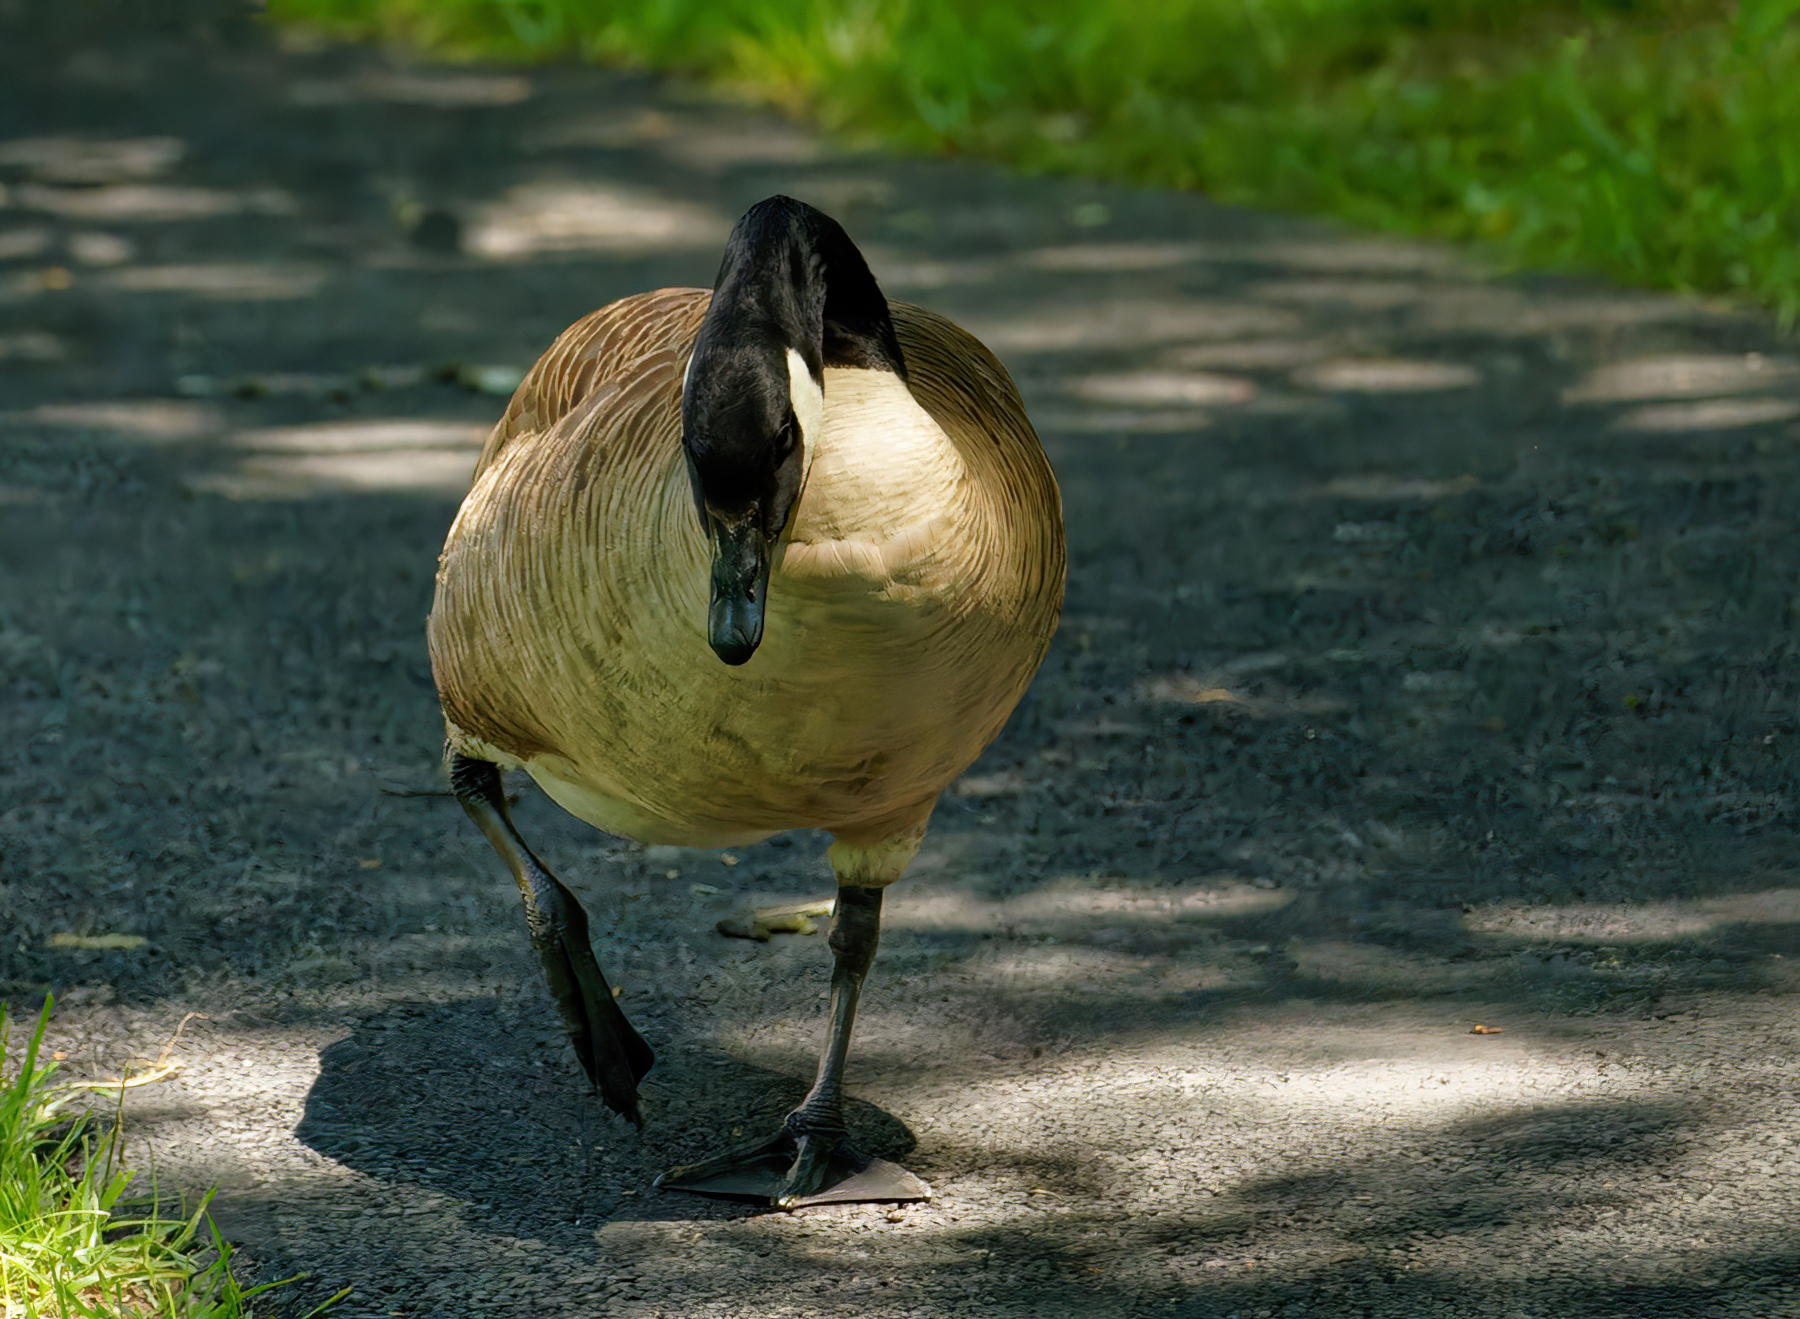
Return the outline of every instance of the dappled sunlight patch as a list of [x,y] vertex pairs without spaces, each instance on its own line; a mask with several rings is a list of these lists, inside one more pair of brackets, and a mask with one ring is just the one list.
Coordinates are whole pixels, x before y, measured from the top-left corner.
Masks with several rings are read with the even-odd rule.
[[1218,341],[1253,335],[1274,335],[1297,331],[1303,323],[1299,316],[1283,309],[1251,303],[1213,301],[1202,298],[1168,300],[1143,298],[1105,301],[1054,317],[1037,314],[996,321],[969,318],[969,329],[997,352],[1135,348],[1189,340]]
[[489,431],[486,426],[446,421],[394,419],[334,422],[243,431],[230,438],[234,447],[248,452],[233,471],[208,473],[190,482],[192,489],[239,500],[302,498],[322,493],[391,490],[457,495],[466,490],[476,456]]
[[1327,356],[1333,349],[1324,341],[1289,338],[1278,338],[1189,345],[1167,351],[1163,358],[1171,364],[1194,368],[1253,370],[1280,370],[1301,366]]
[[[959,963],[958,976],[982,984],[989,993],[998,992],[1024,996],[1079,997],[1155,991],[1154,982],[1166,959],[1140,955],[1106,946],[1115,939],[1127,939],[1132,932],[1110,926],[1083,928],[1086,918],[1068,915],[1033,920],[1031,933],[1039,942],[1034,946],[1021,944],[1015,939]],[[1252,966],[1230,982],[1239,985],[1263,983]],[[1190,975],[1201,968],[1191,959],[1181,968]],[[1024,927],[1008,922],[1018,933],[1026,933]]]
[[244,501],[304,498],[326,493],[360,493],[385,490],[454,495],[466,491],[473,462],[472,452],[444,451],[415,451],[255,458],[245,460],[235,472],[207,474],[188,483],[192,490]]
[[685,122],[662,108],[626,107],[585,113],[565,113],[540,124],[524,128],[519,136],[523,149],[532,153],[575,148],[597,148],[614,149],[638,147],[665,141],[681,131]]
[[[1407,1274],[1426,1298],[1421,1313],[1501,1313],[1507,1288],[1592,1275],[1604,1257],[1606,1287],[1694,1287],[1695,1270],[1728,1269],[1744,1255],[1779,1261],[1789,1232],[1777,1194],[1747,1217],[1716,1196],[1672,1193],[1674,1187],[1714,1181],[1691,1133],[1692,1098],[1647,1078],[1603,1082],[1592,1066],[1537,1059],[1498,1038],[1437,1061],[1398,1057],[1380,1031],[1356,1030],[1332,1060],[1266,1051],[1268,1041],[1239,1038],[1221,1049],[1181,1038],[999,1061],[955,1076],[935,1066],[908,1072],[898,1052],[881,1067],[880,1092],[919,1138],[903,1161],[931,1178],[940,1198],[899,1211],[829,1207],[704,1224],[663,1221],[632,1206],[594,1232],[611,1273],[636,1274],[643,1259],[677,1258],[711,1285],[732,1285],[753,1251],[790,1250],[794,1267],[835,1269],[841,1286],[876,1271],[885,1301],[927,1276],[1010,1268],[1007,1285],[1024,1294],[1055,1285],[1054,1312],[1085,1303],[1107,1314],[1125,1311],[1106,1288],[1167,1297],[1170,1310],[1226,1313],[1248,1285],[1282,1283],[1270,1301],[1302,1293],[1333,1314],[1359,1296],[1395,1296]],[[1771,1163],[1784,1158],[1779,1115],[1760,1112],[1730,1143]],[[1689,1249],[1670,1252],[1667,1232],[1643,1233],[1637,1214],[1674,1211]],[[1022,1256],[1057,1281],[1047,1284],[1013,1262]],[[401,1220],[422,1235],[440,1227],[430,1218]]]
[[169,442],[206,437],[223,429],[224,415],[216,405],[163,399],[139,399],[86,403],[45,404],[19,415],[20,419],[53,426],[108,431],[139,440]]
[[1348,240],[1276,239],[1238,245],[1232,251],[1242,258],[1304,270],[1333,273],[1364,273],[1448,275],[1467,263],[1467,258],[1449,246],[1396,240]]
[[1431,286],[1411,281],[1360,279],[1294,278],[1268,281],[1252,286],[1255,296],[1278,303],[1323,304],[1369,311],[1393,309],[1417,302]]
[[[1024,935],[1087,934],[1110,924],[1160,925],[1173,921],[1217,921],[1276,911],[1291,902],[1291,893],[1262,887],[1230,876],[1218,876],[1169,888],[1146,888],[1120,880],[1109,884],[1104,877],[1066,875],[1050,877],[1027,891],[1002,900],[984,898],[960,888],[908,889],[884,919],[890,926],[922,932],[986,931],[1004,926]],[[1025,973],[1037,980],[1054,973],[1040,967]],[[1028,961],[1036,955],[1030,950],[1017,950]]]
[[1076,409],[1032,406],[1031,411],[1037,429],[1044,434],[1109,435],[1119,437],[1131,435],[1167,435],[1192,433],[1213,425],[1214,419],[1211,413],[1192,409],[1136,409],[1114,408]]
[[[41,227],[24,227],[0,230],[0,260],[7,261],[32,259],[47,252],[52,241],[51,230]],[[0,185],[0,202],[4,202],[4,188]]]
[[892,296],[950,288],[957,289],[990,283],[1003,273],[1004,267],[1000,261],[990,258],[974,258],[950,260],[908,256],[897,251],[870,246],[863,249],[865,256],[884,289]]
[[1018,796],[1033,790],[1033,782],[1022,772],[1015,769],[992,773],[968,773],[953,782],[949,790],[955,796],[979,799],[1006,796]]
[[58,361],[67,356],[67,347],[63,340],[47,332],[31,330],[0,334],[0,362],[31,362],[46,363]]
[[1800,400],[1776,398],[1729,398],[1646,406],[1630,410],[1616,419],[1613,425],[1619,430],[1650,433],[1714,430],[1777,423],[1800,417]]
[[297,209],[292,196],[273,187],[240,192],[191,186],[151,184],[118,184],[96,187],[58,187],[24,184],[11,191],[12,204],[68,218],[122,222],[186,221],[240,214],[290,215]]
[[1800,889],[1779,887],[1694,900],[1639,903],[1531,905],[1511,903],[1487,904],[1468,911],[1461,922],[1469,932],[1523,941],[1549,941],[1603,944],[1657,943],[1703,935],[1738,925],[1772,924],[1800,926]]
[[323,267],[290,263],[260,262],[231,262],[127,267],[97,277],[107,286],[124,291],[144,293],[181,293],[210,299],[255,301],[292,299],[313,296],[324,285],[328,273]]
[[1338,359],[1300,368],[1293,373],[1294,380],[1307,387],[1329,392],[1384,393],[1411,393],[1466,388],[1480,383],[1480,373],[1466,364],[1416,359]]
[[170,136],[119,138],[88,138],[71,134],[8,139],[0,142],[0,166],[22,167],[42,181],[63,184],[90,185],[153,178],[173,166],[186,155],[186,145],[181,139]]
[[[1034,1070],[1056,1098],[1019,1103],[1016,1069],[998,1066],[955,1088],[939,1074],[916,1078],[906,1113],[920,1146],[909,1161],[931,1173],[943,1199],[908,1214],[903,1257],[915,1258],[921,1244],[980,1247],[966,1262],[948,1254],[936,1267],[987,1268],[1008,1244],[1065,1273],[1057,1309],[1088,1302],[1110,1315],[1109,1285],[1166,1297],[1166,1308],[1184,1313],[1252,1312],[1244,1289],[1264,1286],[1272,1315],[1287,1296],[1332,1314],[1358,1308],[1351,1298],[1404,1296],[1407,1313],[1521,1313],[1513,1303],[1594,1275],[1609,1296],[1651,1285],[1681,1299],[1697,1274],[1737,1267],[1742,1256],[1782,1260],[1788,1229],[1777,1197],[1766,1197],[1759,1213],[1734,1217],[1716,1197],[1678,1205],[1686,1250],[1670,1251],[1666,1232],[1644,1233],[1636,1220],[1646,1199],[1667,1213],[1671,1184],[1710,1179],[1689,1134],[1691,1104],[1653,1083],[1599,1087],[1590,1073],[1515,1055],[1421,1063],[1377,1058],[1321,1065],[1171,1044],[1103,1059],[1046,1059]],[[798,1237],[835,1220],[809,1212],[766,1219],[771,1235]],[[1756,1124],[1763,1143],[1778,1135],[1778,1120],[1765,1116]],[[960,1220],[972,1204],[985,1208],[976,1233]]]
[[530,78],[518,75],[504,75],[448,69],[402,71],[382,70],[369,72],[360,81],[367,94],[373,99],[443,108],[514,105],[529,99],[534,92]]
[[362,453],[453,448],[473,454],[478,451],[490,428],[485,426],[458,422],[411,419],[385,419],[350,421],[331,421],[294,426],[265,428],[239,432],[232,440],[240,448],[262,452],[293,453]]
[[[685,125],[680,133],[669,139],[663,149],[676,162],[704,171],[736,170],[753,165],[794,167],[810,164],[824,156],[824,147],[818,138],[794,126],[759,117],[727,123],[715,119]],[[831,189],[808,183],[806,198],[827,211],[846,209],[843,203],[826,195]]]
[[[1516,1115],[1521,1104],[1537,1109],[1549,1094],[1581,1092],[1586,1077],[1572,1076],[1566,1061],[1534,1059],[1531,1041],[1510,1035],[1474,1036],[1458,1021],[1433,1030],[1412,1019],[1389,1026],[1321,1020],[1311,1038],[1276,1048],[1245,1018],[1206,1031],[1204,1047],[1186,1034],[1103,1040],[1101,1047],[1059,1057],[1055,1106],[1009,1104],[1002,1098],[1018,1085],[1009,1074],[965,1076],[959,1083],[958,1109],[992,1113],[990,1142],[1004,1146],[1012,1128],[1066,1123],[1092,1129],[1097,1114],[1162,1115],[1145,1121],[1140,1140],[1117,1149],[1115,1155],[1130,1162],[1164,1141],[1192,1150],[1215,1142],[1228,1147],[1237,1141],[1203,1134],[1282,1127],[1287,1133],[1281,1159],[1267,1166],[1271,1174],[1306,1163],[1312,1134],[1336,1164],[1346,1149],[1396,1121],[1426,1141],[1441,1127]],[[888,1095],[901,1094],[902,1078],[883,1081]],[[937,1088],[943,1076],[921,1077],[924,1087]],[[928,1115],[909,1118],[927,1128]],[[1244,1047],[1259,1040],[1253,1055]]]
[[1705,315],[1693,304],[1666,297],[1630,292],[1573,296],[1492,285],[1425,286],[1405,315],[1409,327],[1417,330],[1486,332],[1522,339],[1569,330],[1616,330],[1639,326],[1696,321]]
[[1061,273],[1096,272],[1113,273],[1168,269],[1197,262],[1203,259],[1206,251],[1200,245],[1191,243],[1131,242],[1085,244],[1039,249],[1027,254],[1022,261],[1028,268]]
[[1789,358],[1761,354],[1677,353],[1641,357],[1600,366],[1563,394],[1565,403],[1630,402],[1663,399],[1702,398],[1762,391],[1800,381],[1800,364]]
[[1139,371],[1120,373],[1096,374],[1078,378],[1066,386],[1066,393],[1091,402],[1153,406],[1182,405],[1238,405],[1249,401],[1256,396],[1256,386],[1246,379],[1201,372]]
[[289,397],[325,398],[334,396],[343,397],[356,391],[362,383],[358,378],[345,374],[302,372],[276,372],[272,373],[252,373],[230,378],[222,378],[202,373],[193,373],[180,376],[174,381],[175,391],[184,397],[203,398],[235,396],[240,398]]
[[731,221],[711,208],[670,199],[642,190],[585,181],[546,180],[514,186],[501,198],[478,209],[468,226],[466,248],[474,255],[500,260],[517,260],[543,254],[587,251],[621,255],[717,248],[720,233],[729,230]]
[[1279,1111],[1282,1120],[1309,1127],[1314,1121],[1358,1115],[1369,1121],[1377,1111],[1384,1123],[1397,1119],[1418,1124],[1419,1130],[1491,1112],[1494,1103],[1527,1098],[1536,1087],[1566,1083],[1566,1069],[1560,1065],[1531,1064],[1523,1041],[1508,1037],[1473,1037],[1453,1027],[1428,1042],[1423,1031],[1405,1044],[1384,1030],[1334,1031],[1317,1043],[1339,1057],[1322,1065],[1310,1059],[1298,1065],[1286,1059],[1270,1058],[1271,1071],[1249,1079],[1255,1102]]
[[351,105],[366,101],[419,105],[441,109],[506,106],[521,103],[534,95],[529,77],[453,69],[371,70],[348,79],[297,79],[286,89],[289,103],[302,108],[325,108]]
[[70,235],[68,241],[69,253],[74,260],[85,265],[99,267],[117,266],[131,260],[136,253],[136,246],[129,240],[114,234],[97,231],[82,231]]

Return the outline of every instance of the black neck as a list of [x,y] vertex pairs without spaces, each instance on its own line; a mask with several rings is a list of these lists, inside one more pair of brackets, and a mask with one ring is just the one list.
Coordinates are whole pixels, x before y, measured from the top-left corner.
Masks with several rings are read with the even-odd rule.
[[755,205],[742,217],[728,239],[708,319],[730,339],[746,332],[775,335],[802,356],[817,381],[826,366],[886,370],[905,377],[905,364],[884,297],[863,256],[837,221],[805,203],[778,195]]

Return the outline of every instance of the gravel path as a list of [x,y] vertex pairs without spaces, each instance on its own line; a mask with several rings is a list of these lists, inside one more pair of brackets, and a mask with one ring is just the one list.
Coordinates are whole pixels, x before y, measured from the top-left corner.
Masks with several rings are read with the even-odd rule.
[[[165,1191],[221,1186],[214,1214],[261,1277],[309,1272],[269,1313],[354,1287],[343,1316],[1477,1316],[1800,1315],[1796,810],[1799,365],[1767,322],[1721,309],[1571,281],[1489,278],[1454,252],[1162,195],[855,153],[676,85],[596,70],[434,67],[191,19],[147,31],[98,4],[32,15],[0,3],[0,677],[0,987],[17,1016],[56,988],[53,1041],[77,1076],[175,1060],[180,1072],[127,1098],[128,1139]],[[641,1138],[586,1096],[538,979],[508,879],[440,788],[422,625],[436,550],[505,381],[578,314],[631,290],[709,281],[731,219],[775,190],[825,206],[862,242],[887,290],[962,319],[1014,368],[1064,483],[1073,567],[1065,624],[1038,683],[1001,741],[945,799],[913,876],[896,890],[851,1069],[860,1124],[936,1188],[931,1203],[767,1213],[648,1189],[653,1174],[792,1101],[810,1074],[827,970],[821,935],[724,940],[719,918],[828,891],[822,838],[798,836],[723,855],[632,847],[587,831],[526,790],[520,824],[589,903],[604,964],[658,1055]]]

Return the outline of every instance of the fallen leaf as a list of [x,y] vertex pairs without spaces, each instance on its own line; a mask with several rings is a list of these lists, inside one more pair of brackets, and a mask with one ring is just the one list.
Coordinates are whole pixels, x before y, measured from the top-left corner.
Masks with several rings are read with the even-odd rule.
[[755,908],[754,914],[757,919],[778,919],[794,916],[823,918],[831,915],[834,907],[835,899],[818,899],[799,903],[774,905]]
[[1504,1028],[1478,1023],[1472,1027],[1470,1033],[1476,1035],[1496,1035],[1504,1033]]
[[826,899],[808,902],[761,907],[753,910],[748,919],[740,918],[720,920],[715,927],[721,934],[765,942],[776,932],[790,932],[809,936],[818,930],[813,918],[830,916],[834,900]]

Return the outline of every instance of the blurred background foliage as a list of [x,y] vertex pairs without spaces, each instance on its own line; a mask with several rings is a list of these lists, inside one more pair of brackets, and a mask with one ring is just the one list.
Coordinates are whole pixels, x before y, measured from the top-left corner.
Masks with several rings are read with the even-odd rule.
[[1020,168],[1203,191],[1225,201],[1338,216],[1362,225],[1484,243],[1509,264],[1594,271],[1634,283],[1734,297],[1770,307],[1791,328],[1800,303],[1800,0],[1156,0],[464,0],[274,0],[273,14],[343,34],[404,40],[451,57],[546,59],[563,56],[686,73],[783,106],[840,134],[905,150],[974,154]]
[[404,40],[445,56],[540,60],[567,57],[685,73],[788,109],[845,136],[909,151],[969,153],[1021,168],[1204,191],[1224,201],[1338,216],[1361,225],[1483,243],[1509,264],[1594,271],[1634,283],[1733,297],[1771,308],[1791,328],[1800,303],[1800,0],[1156,0],[483,0],[274,0],[273,16],[355,36]]

